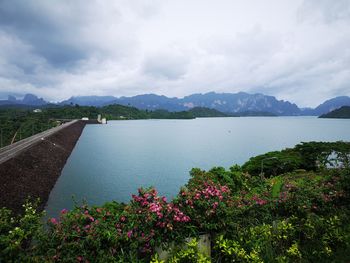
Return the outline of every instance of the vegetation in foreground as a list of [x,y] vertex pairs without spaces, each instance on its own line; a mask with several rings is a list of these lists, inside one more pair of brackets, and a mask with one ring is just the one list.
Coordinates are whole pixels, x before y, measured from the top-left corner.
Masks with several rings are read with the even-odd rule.
[[[191,178],[172,201],[168,202],[165,197],[160,197],[154,188],[140,189],[128,204],[109,202],[100,207],[83,206],[77,207],[70,211],[62,210],[59,218],[50,218],[46,225],[42,225],[42,213],[36,212],[35,203],[25,203],[25,214],[15,218],[6,208],[0,209],[0,262],[162,262],[155,251],[156,246],[170,249],[170,262],[350,262],[350,224],[348,220],[350,213],[350,143],[341,142],[333,143],[310,142],[299,144],[295,148],[254,157],[242,166],[234,165],[228,170],[218,166],[206,172],[197,168],[190,170]],[[202,233],[209,233],[212,238],[212,253],[210,258],[199,251],[196,238]],[[276,161],[276,158],[283,160],[296,160],[289,168],[273,170],[274,164],[266,164],[261,172],[261,161]]]

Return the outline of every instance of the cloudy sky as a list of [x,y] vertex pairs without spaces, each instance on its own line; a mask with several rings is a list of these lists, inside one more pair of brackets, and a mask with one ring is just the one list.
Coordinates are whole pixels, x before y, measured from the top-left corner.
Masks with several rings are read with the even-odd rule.
[[181,97],[194,93],[217,92],[236,92],[263,93],[294,102],[301,106],[315,106],[329,98],[341,95],[350,95],[350,0],[174,0],[97,0],[93,1],[77,0],[0,0],[0,99],[12,94],[19,96],[25,93],[32,93],[51,101],[56,101],[79,95],[104,95],[127,96],[150,93]]

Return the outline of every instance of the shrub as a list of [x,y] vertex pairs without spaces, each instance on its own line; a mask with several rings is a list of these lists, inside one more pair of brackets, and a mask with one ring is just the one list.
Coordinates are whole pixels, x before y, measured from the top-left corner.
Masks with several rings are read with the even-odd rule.
[[0,209],[0,262],[13,262],[11,261],[22,262],[27,261],[35,251],[35,246],[30,242],[38,236],[42,226],[41,219],[44,213],[37,213],[38,201],[32,202],[28,201],[23,205],[25,214],[17,216],[13,216],[10,210],[3,208]]

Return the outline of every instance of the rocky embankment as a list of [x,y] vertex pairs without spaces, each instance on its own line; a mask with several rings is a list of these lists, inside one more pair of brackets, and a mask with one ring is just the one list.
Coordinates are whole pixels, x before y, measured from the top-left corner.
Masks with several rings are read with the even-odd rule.
[[14,157],[0,164],[0,207],[6,207],[12,210],[16,213],[21,213],[22,209],[22,205],[28,197],[32,198],[40,198],[40,209],[43,209],[48,199],[50,192],[55,184],[66,162],[81,134],[86,123],[79,121],[71,125],[62,129],[38,142],[31,147],[20,153]]

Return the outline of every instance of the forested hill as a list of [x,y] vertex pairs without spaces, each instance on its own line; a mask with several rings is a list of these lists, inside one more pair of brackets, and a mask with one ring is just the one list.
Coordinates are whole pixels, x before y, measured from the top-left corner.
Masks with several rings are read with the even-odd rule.
[[164,110],[156,110],[152,111],[146,110],[140,110],[134,107],[119,105],[110,105],[102,107],[86,106],[81,106],[77,105],[73,106],[57,106],[38,109],[34,113],[34,108],[22,107],[24,105],[15,108],[12,104],[8,107],[3,105],[0,109],[0,128],[1,138],[0,147],[2,147],[50,128],[59,125],[62,119],[80,119],[87,116],[90,119],[97,119],[98,113],[109,120],[152,119],[193,119],[197,117],[223,117],[228,115],[215,110],[205,108],[193,109],[189,111],[171,112]]
[[203,107],[195,107],[189,110],[188,110],[193,116],[198,117],[230,117],[237,116],[238,118],[238,115],[224,113],[214,109],[211,109]]
[[332,111],[326,114],[319,116],[319,118],[341,118],[350,119],[350,106],[344,106],[340,108]]

